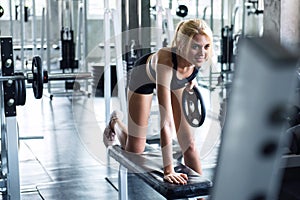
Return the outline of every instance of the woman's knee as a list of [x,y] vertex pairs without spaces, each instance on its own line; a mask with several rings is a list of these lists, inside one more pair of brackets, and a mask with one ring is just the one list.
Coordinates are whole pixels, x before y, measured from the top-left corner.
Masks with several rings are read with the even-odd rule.
[[182,149],[184,157],[196,157],[194,156],[198,157],[199,153],[198,154],[198,150],[194,142],[191,143],[184,148]]
[[146,138],[139,138],[129,135],[128,136],[126,146],[126,151],[132,152],[135,153],[141,153],[143,152],[145,148]]

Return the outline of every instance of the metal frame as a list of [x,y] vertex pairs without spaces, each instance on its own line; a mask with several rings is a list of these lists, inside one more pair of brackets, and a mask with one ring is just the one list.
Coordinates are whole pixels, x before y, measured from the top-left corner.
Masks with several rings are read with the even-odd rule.
[[[83,67],[84,72],[88,73],[88,69],[86,61],[87,51],[87,25],[86,8],[87,4],[86,0],[82,0],[78,5],[78,14],[77,31],[79,31],[74,39],[78,42],[74,47],[75,51],[75,55],[78,59],[78,68]],[[51,14],[51,5],[53,4],[51,0],[46,0],[46,8],[43,9],[42,22],[41,26],[42,31],[41,35],[42,45],[43,46],[45,34],[44,32],[46,31],[46,57],[47,71],[51,74],[51,48],[47,48],[51,46],[50,42],[51,40],[51,22],[50,18]],[[62,88],[59,84],[59,87],[49,82],[47,85],[48,89],[48,94],[51,100],[52,100],[54,96],[59,97],[67,97],[86,96],[90,97],[89,86],[90,82],[86,80],[80,80],[80,85],[85,89],[79,90],[64,89],[63,91],[58,90]],[[62,10],[65,6],[65,2],[69,4],[69,12],[65,16],[62,12],[61,21],[61,25],[68,27],[73,31],[73,1],[69,0],[65,1],[60,1]],[[64,68],[63,73],[67,75],[74,73],[79,73],[80,69],[78,72],[74,72],[72,68]],[[42,62],[44,62],[44,53],[45,52],[41,51]],[[68,22],[64,21],[64,17],[70,20]],[[72,72],[65,72],[64,70],[68,70]]]
[[212,199],[216,200],[223,199],[277,199],[282,175],[282,160],[281,156],[283,152],[282,147],[286,139],[282,133],[284,133],[284,121],[283,116],[285,112],[285,108],[291,100],[290,98],[295,90],[296,86],[296,71],[298,58],[287,51],[275,42],[257,38],[258,39],[245,39],[241,42],[240,51],[235,78],[230,97],[226,119],[222,135],[219,158],[217,166],[213,190]]
[[105,9],[103,26],[104,32],[104,53],[105,51],[104,60],[104,88],[105,110],[105,114],[106,124],[109,124],[111,109],[110,110],[111,102],[111,62],[110,43],[111,39],[110,32],[110,26],[111,20],[113,20],[114,38],[115,44],[116,66],[117,75],[118,93],[119,99],[120,97],[121,110],[123,113],[124,118],[123,120],[126,125],[127,121],[127,110],[125,84],[123,76],[124,74],[123,70],[122,49],[121,45],[122,45],[120,16],[117,11],[109,8],[109,1],[105,0],[104,5]]
[[6,117],[6,130],[7,131],[2,134],[6,134],[6,140],[2,141],[1,140],[2,146],[4,142],[7,146],[6,152],[1,151],[1,155],[7,153],[7,170],[6,179],[7,195],[10,199],[15,200],[21,199],[20,198],[20,185],[19,166],[18,145],[18,136],[17,123],[16,116],[12,116],[10,117]]
[[[128,177],[128,171],[130,171],[130,174],[135,174],[138,179],[139,177],[141,181],[145,182],[146,185],[150,183],[145,179],[149,178],[151,183],[155,182],[154,185],[149,185],[153,190],[157,192],[157,194],[167,199],[172,199],[176,197],[172,193],[174,192],[169,191],[170,196],[169,197],[164,188],[164,191],[157,191],[157,184],[159,184],[149,177],[145,177],[145,173],[151,173],[152,170],[156,171],[153,167],[150,172],[139,165],[138,161],[134,157],[139,155],[132,155],[126,154],[121,151],[123,151],[120,146],[109,146],[107,149],[108,156],[114,159],[119,163],[118,178],[118,200],[127,200],[131,198],[129,198]],[[195,185],[195,187],[190,187],[188,193],[185,197],[180,198],[188,198],[187,196],[194,195],[197,190]],[[207,191],[191,198],[200,198],[198,197],[204,198],[208,197]],[[210,188],[212,184],[209,180],[205,185]],[[159,152],[153,152],[154,157],[159,156]],[[107,178],[105,179],[115,188],[116,188]],[[141,160],[147,159],[151,160],[150,156],[149,158],[144,158]],[[172,188],[170,185],[170,191]],[[134,162],[137,161],[137,163]],[[208,179],[205,180],[208,181]],[[175,191],[178,192],[178,190]],[[184,187],[186,186],[181,186]]]
[[[20,184],[19,167],[18,144],[19,140],[18,136],[18,132],[16,116],[15,86],[13,81],[11,82],[8,81],[4,82],[1,81],[0,84],[1,106],[1,175],[2,179],[1,181],[4,193],[7,197],[7,199],[20,200]],[[11,37],[0,37],[1,49],[1,59],[2,76],[10,76],[14,74],[13,50]]]
[[119,168],[118,177],[118,186],[119,190],[118,194],[119,196],[119,200],[128,200],[128,182],[127,178],[128,172],[127,168],[120,164]]

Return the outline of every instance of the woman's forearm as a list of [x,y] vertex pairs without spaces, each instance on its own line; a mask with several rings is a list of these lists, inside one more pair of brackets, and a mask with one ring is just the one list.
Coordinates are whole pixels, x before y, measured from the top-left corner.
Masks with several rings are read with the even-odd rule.
[[172,128],[170,127],[163,127],[161,131],[161,142],[162,156],[163,160],[164,174],[169,174],[174,172],[173,165],[173,156],[172,151],[173,153],[172,144],[172,131],[171,133]]

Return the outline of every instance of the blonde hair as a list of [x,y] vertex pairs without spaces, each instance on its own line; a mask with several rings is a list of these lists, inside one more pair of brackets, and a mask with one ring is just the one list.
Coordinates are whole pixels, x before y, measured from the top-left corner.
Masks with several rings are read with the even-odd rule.
[[187,52],[187,48],[189,48],[191,42],[194,36],[197,34],[205,35],[209,40],[211,44],[210,48],[209,57],[213,56],[212,55],[213,43],[213,36],[212,31],[205,21],[200,19],[190,19],[188,20],[182,21],[177,25],[172,43],[171,42],[171,47],[176,47],[179,51],[183,52]]

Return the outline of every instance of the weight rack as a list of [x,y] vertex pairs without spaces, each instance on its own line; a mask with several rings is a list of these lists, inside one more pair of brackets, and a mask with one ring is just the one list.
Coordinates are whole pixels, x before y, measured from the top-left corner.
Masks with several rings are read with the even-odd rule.
[[[0,81],[1,112],[1,154],[0,185],[1,191],[3,195],[7,196],[7,199],[18,200],[20,199],[20,185],[19,166],[18,143],[18,132],[16,116],[16,105],[15,85],[16,81],[8,80],[6,81]],[[14,63],[13,58],[12,37],[0,37],[1,49],[1,72],[3,77],[8,76],[14,76]]]
[[19,140],[18,127],[16,117],[16,106],[25,105],[26,99],[26,90],[25,79],[28,83],[32,83],[32,87],[35,98],[38,99],[42,98],[43,94],[44,84],[50,81],[86,79],[92,78],[92,74],[87,72],[79,73],[75,73],[61,74],[63,73],[48,74],[47,70],[43,70],[41,58],[38,56],[33,57],[32,67],[31,72],[26,73],[26,75],[22,72],[15,72],[14,68],[13,53],[13,46],[12,37],[0,37],[1,49],[1,72],[0,81],[1,115],[1,153],[0,176],[0,191],[5,197],[5,199],[20,200],[20,186],[19,165],[18,148]]

